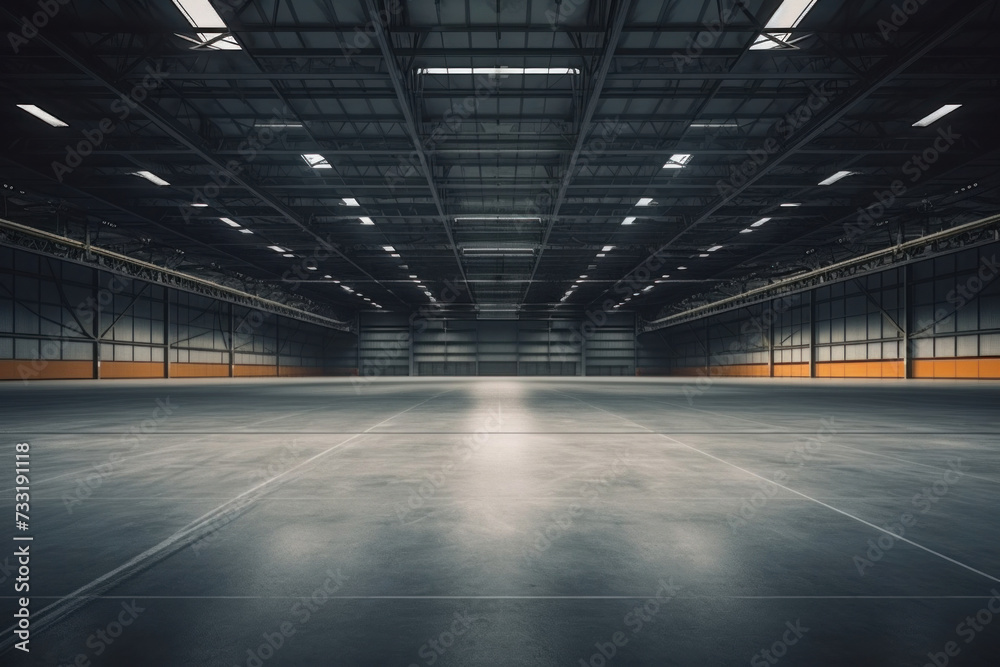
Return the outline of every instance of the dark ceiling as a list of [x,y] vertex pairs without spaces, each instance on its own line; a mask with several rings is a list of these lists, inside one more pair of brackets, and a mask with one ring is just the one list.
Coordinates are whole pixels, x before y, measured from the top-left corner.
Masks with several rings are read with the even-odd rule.
[[[7,130],[0,152],[6,218],[93,242],[153,262],[251,289],[279,286],[346,312],[366,309],[413,310],[431,302],[482,317],[570,315],[608,300],[649,318],[996,212],[1000,182],[997,123],[999,2],[817,0],[797,27],[774,32],[778,48],[752,49],[782,0],[562,0],[211,0],[226,26],[195,30],[172,0],[52,0],[46,3],[5,0],[0,12],[7,44],[0,47],[1,118]],[[554,73],[439,73],[440,68],[561,68]],[[54,128],[16,107],[33,103],[69,124]],[[963,106],[927,128],[912,125],[946,103]],[[653,255],[657,269],[636,288],[622,286]],[[142,169],[170,182],[159,186],[133,174]],[[839,170],[855,172],[831,185],[818,184]],[[301,156],[315,154],[325,168],[314,168]],[[687,163],[663,167],[676,154]]]

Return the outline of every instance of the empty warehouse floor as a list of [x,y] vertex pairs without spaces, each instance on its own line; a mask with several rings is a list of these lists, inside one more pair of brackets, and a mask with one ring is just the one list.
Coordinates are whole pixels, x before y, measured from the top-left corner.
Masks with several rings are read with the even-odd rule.
[[1000,647],[988,604],[1000,588],[1000,556],[994,544],[1000,525],[1000,456],[996,448],[1000,386],[990,383],[837,381],[519,379],[409,379],[304,379],[10,383],[0,385],[4,459],[12,462],[14,442],[31,442],[33,651],[29,663],[18,650],[4,655],[5,664],[206,665],[760,665],[925,665],[935,656],[952,664],[990,664]]

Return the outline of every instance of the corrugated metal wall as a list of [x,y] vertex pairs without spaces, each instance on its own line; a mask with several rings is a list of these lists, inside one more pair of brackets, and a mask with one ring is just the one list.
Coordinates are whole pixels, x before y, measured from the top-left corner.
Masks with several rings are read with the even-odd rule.
[[364,315],[360,321],[359,341],[361,346],[360,367],[363,375],[418,375],[545,376],[608,375],[633,375],[635,371],[635,348],[634,321],[630,315],[612,315],[599,327],[572,319],[520,320],[428,319],[413,317],[413,324],[405,315],[381,314]]
[[205,377],[346,374],[356,373],[356,349],[353,335],[129,278],[25,251],[0,246],[0,379],[110,378]]
[[639,337],[640,374],[838,377],[1000,378],[1000,243],[960,251],[819,287],[802,293],[644,334]]

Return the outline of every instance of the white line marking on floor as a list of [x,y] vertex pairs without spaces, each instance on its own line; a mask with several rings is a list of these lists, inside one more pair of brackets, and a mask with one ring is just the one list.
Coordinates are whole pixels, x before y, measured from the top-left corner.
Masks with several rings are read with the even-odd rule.
[[[810,496],[732,463],[714,455],[663,434],[656,435],[684,447],[785,490],[863,524],[892,537],[988,579],[999,584],[1000,579],[918,543],[910,539],[892,532]],[[584,400],[557,390],[551,390],[565,395],[584,404],[630,423],[637,427],[644,428],[641,424],[627,418],[622,417]]]
[[[97,595],[122,582],[131,576],[172,554],[195,539],[231,506],[238,505],[240,513],[258,499],[252,495],[261,493],[295,471],[327,454],[340,449],[362,435],[357,434],[340,442],[261,483],[243,492],[192,521],[169,537],[117,567],[33,614],[31,627],[38,633],[53,625],[83,606]],[[385,419],[366,430],[368,432],[395,418],[456,389],[452,389],[435,395]],[[16,626],[10,626],[3,631],[5,638],[0,643],[0,655],[11,648],[17,639],[13,632]],[[239,504],[243,498],[251,498],[244,504]]]

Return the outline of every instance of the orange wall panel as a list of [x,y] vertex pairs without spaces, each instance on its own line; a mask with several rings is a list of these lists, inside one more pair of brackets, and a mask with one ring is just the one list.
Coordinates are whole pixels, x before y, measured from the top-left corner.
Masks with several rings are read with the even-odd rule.
[[259,365],[239,364],[234,366],[234,377],[272,377],[277,376],[277,367],[273,365]]
[[186,378],[209,377],[229,377],[229,364],[200,363],[171,363],[170,368],[171,377]]
[[39,360],[0,360],[0,379],[10,380],[65,379],[93,379],[93,363],[88,361]]
[[128,378],[164,378],[164,364],[161,362],[129,362],[101,361],[100,372],[101,378],[107,379]]

